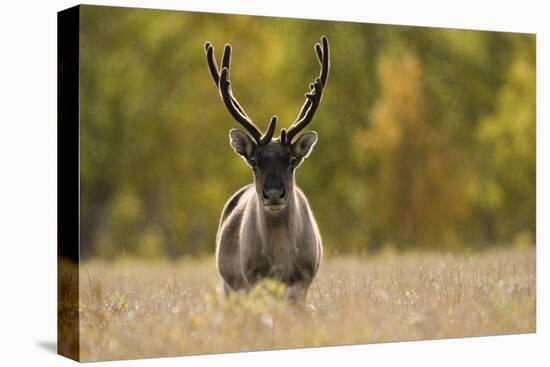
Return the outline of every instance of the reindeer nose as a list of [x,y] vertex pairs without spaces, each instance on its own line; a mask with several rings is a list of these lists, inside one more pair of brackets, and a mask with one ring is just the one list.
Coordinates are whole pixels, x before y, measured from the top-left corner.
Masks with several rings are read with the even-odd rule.
[[265,200],[269,200],[271,201],[283,199],[285,196],[286,191],[284,187],[282,188],[273,188],[266,190],[264,189],[262,195],[263,193],[263,197]]

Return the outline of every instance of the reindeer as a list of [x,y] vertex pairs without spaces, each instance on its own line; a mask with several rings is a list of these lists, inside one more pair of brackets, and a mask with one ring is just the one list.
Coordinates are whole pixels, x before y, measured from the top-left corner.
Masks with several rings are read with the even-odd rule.
[[205,48],[209,70],[223,102],[235,120],[243,126],[251,136],[238,129],[231,129],[229,135],[230,145],[248,164],[253,169],[254,183],[240,189],[226,203],[222,213],[216,238],[216,259],[218,271],[222,278],[226,295],[232,291],[249,290],[262,278],[273,278],[286,284],[290,302],[303,304],[309,287],[319,268],[322,256],[322,242],[318,227],[305,195],[295,184],[295,171],[310,153],[317,140],[317,132],[306,132],[294,139],[311,121],[320,103],[329,72],[329,47],[327,38],[323,36],[320,43],[315,43],[315,49],[320,66],[320,74],[310,86],[310,91],[305,94],[306,99],[295,121],[288,130],[281,129],[279,138],[273,138],[278,116],[273,116],[264,135],[256,126],[233,95],[230,80],[231,46],[226,43],[219,70],[214,55],[214,48],[210,42],[206,42]]

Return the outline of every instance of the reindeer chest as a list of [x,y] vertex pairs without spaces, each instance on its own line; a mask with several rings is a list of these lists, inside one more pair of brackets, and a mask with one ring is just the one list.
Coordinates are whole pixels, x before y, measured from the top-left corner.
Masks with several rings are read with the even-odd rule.
[[265,239],[262,249],[262,255],[267,262],[269,269],[269,276],[281,279],[286,278],[293,268],[293,260],[295,257],[296,247],[294,243],[295,239],[291,237],[288,231],[283,229],[272,230]]

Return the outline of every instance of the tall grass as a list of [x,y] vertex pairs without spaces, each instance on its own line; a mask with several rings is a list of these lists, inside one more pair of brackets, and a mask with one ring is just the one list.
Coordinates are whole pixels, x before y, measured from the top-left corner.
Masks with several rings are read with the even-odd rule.
[[241,351],[441,338],[535,332],[535,252],[532,248],[522,250],[502,250],[464,255],[412,253],[401,255],[388,253],[371,258],[357,257],[336,257],[325,259],[318,276],[309,291],[305,309],[288,305],[284,300],[284,287],[275,281],[266,281],[251,293],[234,295],[227,299],[223,296],[213,259],[194,260],[188,259],[173,263],[130,260],[108,263],[95,260],[83,264],[80,275],[80,358],[85,361]]

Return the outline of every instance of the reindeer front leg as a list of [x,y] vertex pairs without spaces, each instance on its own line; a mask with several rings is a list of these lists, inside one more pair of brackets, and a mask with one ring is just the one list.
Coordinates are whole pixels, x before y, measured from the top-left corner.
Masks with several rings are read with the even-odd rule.
[[287,292],[290,303],[298,306],[305,306],[305,301],[306,297],[311,281],[300,280],[302,281],[297,281],[292,284],[288,288]]
[[314,277],[314,266],[306,266],[306,264],[296,263],[295,266],[295,270],[293,275],[286,284],[288,288],[287,293],[289,301],[293,304],[301,306],[305,306],[306,295]]
[[245,279],[247,283],[247,291],[254,287],[258,281],[268,276],[269,272],[269,265],[263,257],[247,257],[243,263],[243,267],[242,272]]

